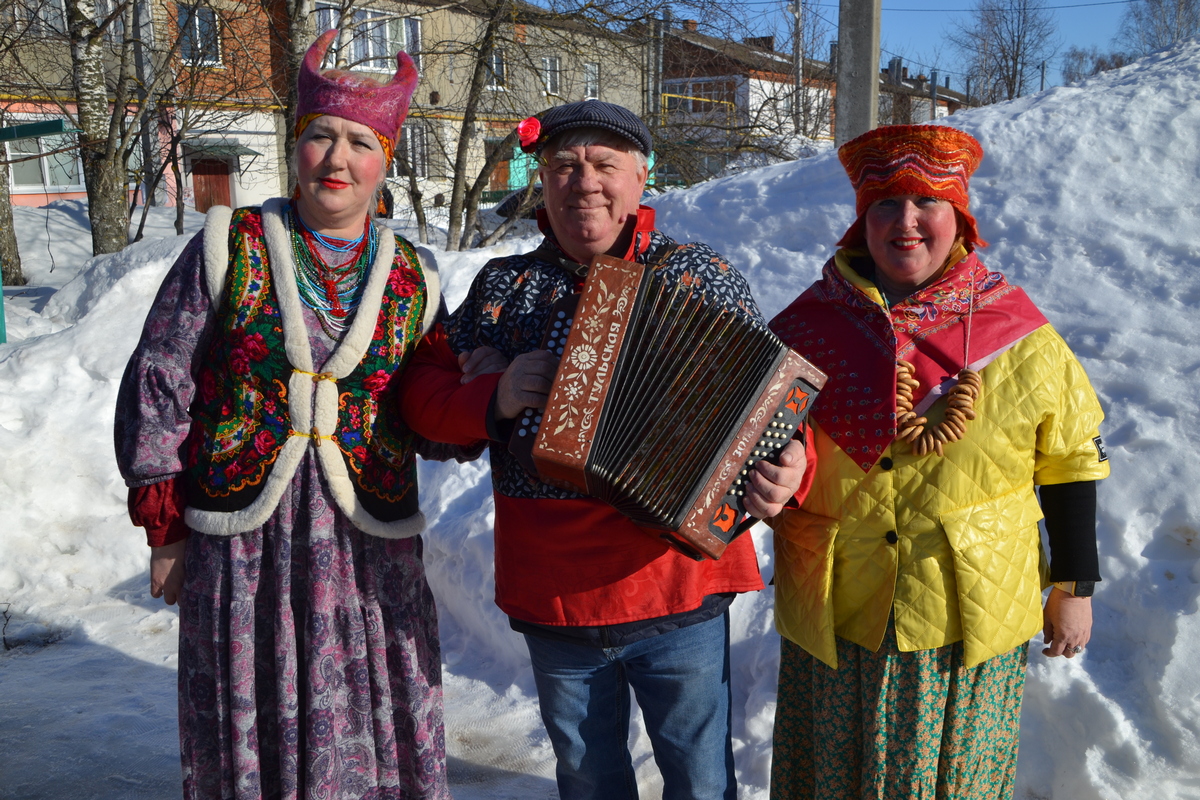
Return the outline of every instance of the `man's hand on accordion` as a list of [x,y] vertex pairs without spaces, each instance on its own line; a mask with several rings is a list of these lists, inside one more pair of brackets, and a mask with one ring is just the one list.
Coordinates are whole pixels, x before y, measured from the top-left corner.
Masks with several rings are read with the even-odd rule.
[[762,459],[755,465],[744,500],[744,505],[748,513],[761,520],[781,513],[784,505],[799,489],[806,469],[806,456],[804,442],[793,439],[780,451],[779,466]]
[[505,371],[497,388],[495,412],[498,419],[514,419],[526,408],[544,408],[558,367],[559,357],[544,350],[538,350],[516,356]]

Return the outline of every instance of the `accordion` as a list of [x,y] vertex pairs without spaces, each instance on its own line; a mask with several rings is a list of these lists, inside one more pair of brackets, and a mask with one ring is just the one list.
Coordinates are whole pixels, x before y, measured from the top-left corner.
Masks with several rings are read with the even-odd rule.
[[528,409],[517,420],[508,446],[513,455],[545,483],[600,499],[691,558],[719,558],[728,544],[755,520],[742,521],[746,483],[756,461],[775,458],[786,443],[802,430],[810,405],[826,376],[780,341],[769,329],[745,315],[707,302],[702,294],[675,280],[665,280],[654,268],[601,255],[592,263],[582,292],[556,302],[541,346],[561,358],[544,410]]

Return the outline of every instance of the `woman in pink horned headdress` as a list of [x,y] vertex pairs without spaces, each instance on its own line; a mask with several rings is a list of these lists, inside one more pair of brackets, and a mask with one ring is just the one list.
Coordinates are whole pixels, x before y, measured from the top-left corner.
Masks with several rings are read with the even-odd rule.
[[260,207],[210,210],[204,230],[185,249],[164,280],[122,381],[116,419],[116,448],[134,523],[146,528],[151,551],[151,593],[180,606],[179,717],[185,798],[448,798],[436,612],[423,568],[415,458],[420,443],[394,411],[395,380],[438,311],[440,284],[431,258],[371,219],[418,77],[410,57],[399,52],[395,76],[385,85],[345,72],[319,70],[335,31],[327,31],[312,45],[300,69],[295,127],[297,188],[292,198],[268,200]]

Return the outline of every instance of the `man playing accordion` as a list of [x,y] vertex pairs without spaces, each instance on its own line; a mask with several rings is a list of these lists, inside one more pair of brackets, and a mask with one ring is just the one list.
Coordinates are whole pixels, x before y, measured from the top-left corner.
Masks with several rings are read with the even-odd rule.
[[[404,414],[416,432],[435,440],[461,444],[489,439],[495,506],[495,600],[528,643],[543,719],[556,755],[558,789],[563,800],[638,796],[628,745],[631,687],[642,710],[668,800],[736,799],[730,727],[729,607],[737,593],[762,589],[753,543],[748,535],[733,540],[720,560],[695,561],[668,546],[601,501],[543,483],[520,465],[506,448],[514,419],[528,407],[544,407],[559,358],[538,348],[555,300],[581,290],[588,264],[601,253],[655,266],[660,274],[703,291],[709,300],[763,322],[743,276],[706,244],[678,245],[654,227],[654,210],[639,204],[648,175],[651,136],[643,122],[627,109],[595,100],[556,107],[518,127],[524,151],[537,155],[546,208],[537,213],[544,240],[532,253],[493,259],[477,275],[466,299],[405,372]],[[746,509],[756,517],[776,515],[799,488],[805,465],[803,446],[794,440],[782,450],[779,465],[759,461],[749,482]],[[457,354],[494,347],[511,361],[506,371],[461,385]]]

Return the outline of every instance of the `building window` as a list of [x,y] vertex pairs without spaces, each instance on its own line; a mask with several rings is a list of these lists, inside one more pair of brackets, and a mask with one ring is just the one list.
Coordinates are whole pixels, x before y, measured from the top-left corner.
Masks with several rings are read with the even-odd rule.
[[499,89],[506,87],[505,65],[504,50],[497,48],[490,53],[487,63],[487,67],[486,86],[490,88]]
[[[71,134],[16,140],[7,144],[9,160],[14,161],[11,165],[11,184],[14,192],[80,191],[84,189],[75,138]],[[40,158],[27,158],[40,155]]]
[[600,95],[600,63],[584,63],[584,99],[598,99]]
[[421,47],[422,43],[421,28],[421,18],[409,17],[402,20],[403,36],[403,49],[412,59],[417,69],[421,70]]
[[204,6],[179,4],[178,9],[178,21],[180,33],[180,54],[185,63],[196,65],[220,65],[220,50],[218,22],[215,10]]
[[[67,18],[61,0],[17,0],[16,4],[10,6],[16,14],[16,18],[25,24],[24,30],[18,32],[32,36],[66,36],[67,28]],[[0,19],[8,19],[8,9],[0,13]]]
[[426,178],[429,174],[429,161],[426,130],[420,122],[412,122],[402,126],[400,138],[397,144],[396,153],[389,171],[389,177],[395,178],[406,177],[411,173],[419,178]]
[[[411,54],[419,53],[419,19],[410,21],[417,23],[413,48],[408,47],[407,24],[410,20],[394,20],[388,12],[359,9],[352,16],[349,54],[341,58],[348,68],[386,71],[390,72],[395,70],[394,54],[400,48]],[[323,5],[316,8],[317,28],[321,31],[341,28],[340,10],[333,6]],[[336,41],[328,51],[324,65],[327,69],[332,67],[339,55]],[[403,48],[393,43],[403,43]]]
[[360,10],[354,13],[355,28],[351,43],[352,56],[350,62],[353,67],[389,71],[393,71],[395,67],[393,57],[394,50],[391,46],[386,12]]
[[667,107],[669,111],[679,111],[700,114],[726,114],[731,113],[736,97],[736,83],[731,80],[675,81],[664,86],[664,93],[668,94]]
[[[316,28],[318,32],[324,32],[338,27],[339,15],[338,9],[331,6],[320,5],[316,7]],[[337,41],[336,39],[327,52],[325,62],[321,65],[325,68],[330,68],[332,65],[331,57],[337,46]]]
[[560,91],[561,58],[557,56],[541,57],[541,67],[543,87],[546,93],[552,95],[558,95]]
[[[103,33],[103,38],[110,43],[120,43],[124,41],[125,29],[124,21],[125,14],[124,9],[119,13],[117,13]],[[108,17],[120,3],[120,0],[96,0],[96,24],[101,26]]]
[[724,113],[725,109],[720,106],[734,102],[735,96],[735,88],[732,81],[702,81],[692,83],[690,93],[692,100],[692,113],[700,113],[717,111]]

